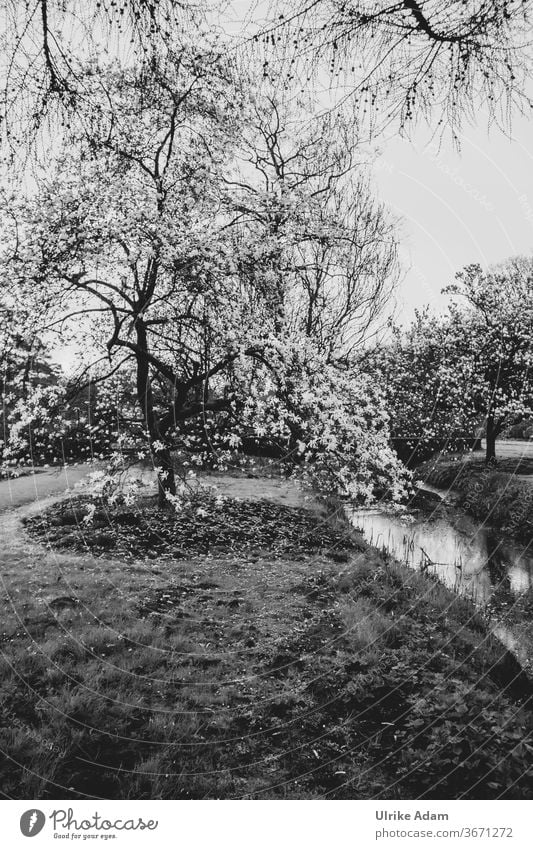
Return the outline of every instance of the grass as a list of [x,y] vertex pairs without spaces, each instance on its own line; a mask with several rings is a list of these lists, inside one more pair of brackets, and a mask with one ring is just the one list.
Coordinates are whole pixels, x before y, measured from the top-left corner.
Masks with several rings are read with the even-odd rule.
[[[237,545],[223,531],[234,523],[237,508],[228,499],[216,514],[221,540],[216,551],[183,550],[179,560],[162,555],[154,560],[100,551],[80,553],[41,547],[46,524],[31,526],[34,541],[3,552],[1,697],[3,763],[0,780],[3,795],[14,798],[329,798],[532,798],[530,684],[514,660],[490,634],[474,609],[434,580],[387,561],[364,543],[338,515],[330,519],[289,508],[275,514],[278,539],[265,544],[257,519],[264,502],[238,505],[240,536]],[[207,523],[212,534],[214,517],[190,513],[189,539],[201,539]],[[72,536],[73,525],[52,526]],[[48,519],[59,518],[62,508],[54,509]]]
[[456,505],[480,521],[528,543],[533,539],[533,482],[516,478],[515,475],[531,475],[533,471],[531,459],[508,459],[499,461],[496,467],[487,466],[482,460],[471,456],[450,459],[443,456],[427,462],[418,467],[416,475],[432,485],[453,490],[458,494]]

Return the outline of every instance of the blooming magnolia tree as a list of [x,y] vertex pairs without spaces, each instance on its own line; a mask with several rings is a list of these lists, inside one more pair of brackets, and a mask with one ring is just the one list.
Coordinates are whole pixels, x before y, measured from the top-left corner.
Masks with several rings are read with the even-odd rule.
[[[179,499],[171,451],[186,444],[191,420],[220,424],[227,448],[236,448],[246,430],[277,433],[293,460],[309,464],[317,483],[361,499],[381,491],[397,496],[402,486],[402,470],[387,447],[387,423],[376,392],[361,375],[340,370],[314,328],[294,319],[303,245],[337,238],[330,221],[326,225],[308,180],[302,189],[279,178],[254,192],[243,182],[235,189],[235,163],[245,134],[258,111],[247,80],[236,80],[228,63],[208,46],[188,43],[138,66],[92,64],[84,71],[88,107],[81,126],[68,133],[50,163],[38,173],[35,193],[5,195],[3,267],[14,296],[40,318],[42,328],[79,347],[77,374],[65,389],[66,406],[89,387],[130,386],[136,404],[121,407],[121,422],[105,436],[110,449],[126,442],[133,451],[150,455],[158,472],[160,505]],[[317,166],[324,188],[338,176]],[[255,398],[253,405],[245,401],[248,392]],[[344,261],[339,250],[336,266]]]
[[453,448],[464,445],[479,423],[479,413],[475,410],[470,398],[471,380],[459,366],[456,334],[452,333],[449,318],[431,316],[427,310],[418,313],[412,325],[406,329],[393,326],[391,342],[375,348],[368,354],[369,368],[374,370],[383,387],[391,420],[391,433],[396,452],[409,464],[414,463],[445,447]]
[[[247,341],[252,318],[247,298],[232,270],[230,252],[216,218],[219,208],[218,175],[241,122],[242,96],[221,59],[186,48],[150,66],[132,69],[89,67],[85,81],[92,94],[83,134],[72,137],[59,153],[51,173],[42,175],[36,196],[13,203],[8,214],[17,224],[4,254],[20,296],[34,303],[46,327],[78,339],[85,334],[82,369],[90,380],[102,382],[133,363],[137,398],[160,475],[161,494],[175,491],[168,436],[180,421],[226,404],[224,399],[207,398],[209,380],[222,371]],[[231,330],[241,327],[239,339]]]
[[382,380],[391,417],[393,438],[404,448],[406,459],[417,459],[447,445],[454,446],[473,434],[482,422],[485,426],[487,461],[494,461],[496,454],[496,438],[510,425],[533,414],[533,386],[531,374],[533,363],[532,335],[533,325],[533,260],[519,256],[485,272],[477,265],[469,266],[457,275],[457,282],[447,290],[454,298],[446,315],[437,318],[422,312],[407,331],[396,330],[391,344],[373,352],[372,359]]
[[495,440],[506,427],[533,413],[533,260],[529,257],[515,257],[484,272],[479,265],[470,265],[457,275],[457,282],[447,290],[458,299],[450,308],[449,331],[456,358],[456,371],[463,384],[468,386],[468,398],[472,408],[485,421],[487,462],[494,460],[496,455]]
[[295,464],[296,473],[314,487],[324,492],[336,493],[356,501],[370,503],[379,497],[388,500],[399,500],[405,495],[409,484],[409,476],[390,445],[389,418],[385,408],[384,397],[372,376],[353,365],[350,369],[329,362],[326,354],[318,349],[307,337],[291,337],[271,345],[267,364],[257,368],[242,360],[235,364],[235,379],[242,384],[235,392],[235,406],[241,426],[237,433],[250,432],[261,438],[266,438]]

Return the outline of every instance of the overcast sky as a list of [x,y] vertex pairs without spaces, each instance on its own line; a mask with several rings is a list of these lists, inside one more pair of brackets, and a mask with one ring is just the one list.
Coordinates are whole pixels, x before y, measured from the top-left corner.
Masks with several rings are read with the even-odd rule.
[[442,287],[452,282],[455,272],[468,263],[493,264],[513,255],[533,252],[533,154],[530,122],[526,117],[517,116],[513,123],[512,138],[506,138],[497,128],[488,133],[485,120],[481,118],[478,127],[465,129],[459,153],[446,139],[439,150],[428,142],[430,132],[421,129],[410,142],[393,135],[379,143],[382,153],[374,170],[380,196],[401,218],[400,233],[402,258],[408,270],[398,293],[399,305],[404,318],[410,318],[416,306],[431,302],[437,309],[442,307],[446,299],[439,294]]

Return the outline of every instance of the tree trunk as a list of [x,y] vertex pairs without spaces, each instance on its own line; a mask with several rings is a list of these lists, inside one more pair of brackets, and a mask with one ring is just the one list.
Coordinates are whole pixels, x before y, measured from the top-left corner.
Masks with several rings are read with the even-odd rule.
[[486,431],[486,463],[494,463],[496,460],[496,452],[495,447],[497,432],[493,415],[487,416]]
[[170,449],[165,447],[163,450],[157,453],[156,458],[158,467],[163,471],[158,476],[158,506],[163,509],[168,509],[172,507],[171,502],[167,499],[167,494],[174,495],[176,494],[175,474]]
[[[137,356],[137,391],[138,401],[142,410],[151,445],[162,441],[158,418],[154,409],[154,403],[148,356],[148,348],[145,324],[139,319],[136,325],[137,337],[139,349]],[[169,510],[172,506],[167,498],[167,494],[176,495],[175,476],[170,449],[166,446],[155,452],[156,466],[162,470],[158,477],[158,503],[160,508]]]

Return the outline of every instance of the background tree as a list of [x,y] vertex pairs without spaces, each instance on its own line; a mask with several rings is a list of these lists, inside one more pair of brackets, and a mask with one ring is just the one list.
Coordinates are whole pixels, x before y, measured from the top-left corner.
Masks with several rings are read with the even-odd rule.
[[470,400],[471,380],[459,366],[456,333],[451,331],[448,317],[434,317],[425,310],[418,313],[408,329],[392,326],[392,339],[371,349],[365,356],[368,369],[376,371],[376,378],[381,381],[391,422],[391,435],[396,452],[410,466],[441,450],[460,449],[469,446],[480,419]]
[[255,275],[255,285],[276,296],[280,323],[289,322],[294,331],[313,339],[331,362],[340,357],[346,361],[378,326],[383,317],[398,277],[397,247],[394,221],[373,195],[364,167],[355,163],[351,151],[349,126],[339,121],[334,130],[316,121],[309,122],[303,103],[296,107],[270,93],[255,102],[247,136],[240,154],[244,163],[228,183],[242,250],[242,275]]
[[365,174],[345,177],[329,189],[317,212],[315,237],[298,245],[297,281],[292,294],[293,323],[317,343],[330,362],[341,361],[346,366],[359,357],[363,348],[383,328],[399,276],[395,223],[382,204],[375,200]]
[[533,414],[532,347],[533,313],[533,260],[519,256],[484,271],[477,265],[468,266],[456,275],[457,282],[446,290],[455,297],[444,316],[434,317],[427,312],[420,313],[407,331],[395,330],[392,342],[370,352],[366,359],[381,377],[391,418],[391,432],[403,458],[413,462],[443,448],[463,447],[481,423],[485,427],[487,463],[496,458],[496,438],[509,426]]
[[[52,361],[49,347],[36,332],[35,323],[22,304],[16,304],[8,298],[0,308],[1,319],[0,342],[0,459],[4,472],[19,464],[47,462],[52,454],[47,450],[48,424],[61,377],[61,368]],[[28,414],[28,405],[39,398],[39,416],[33,417]]]
[[479,265],[470,265],[457,275],[457,282],[447,290],[459,299],[450,306],[449,332],[456,352],[457,370],[461,380],[470,386],[469,395],[473,410],[485,420],[486,444],[486,459],[491,462],[496,456],[496,439],[506,427],[533,413],[533,260],[528,257],[517,257],[492,267],[484,273]]

